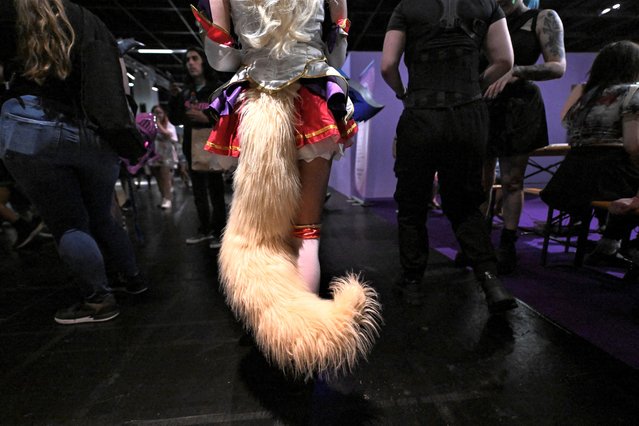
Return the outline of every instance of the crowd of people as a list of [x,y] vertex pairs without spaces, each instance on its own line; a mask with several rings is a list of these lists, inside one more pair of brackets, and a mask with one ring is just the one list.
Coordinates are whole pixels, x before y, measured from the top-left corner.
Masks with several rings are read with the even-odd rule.
[[[186,239],[186,244],[205,243],[219,250],[220,279],[229,304],[252,333],[259,347],[281,368],[298,376],[350,368],[372,346],[381,320],[376,292],[353,274],[331,282],[332,302],[319,297],[321,220],[331,165],[351,144],[357,130],[346,80],[339,70],[345,59],[349,26],[346,0],[284,0],[250,3],[233,0],[201,0],[194,15],[203,35],[204,48],[188,47],[184,59],[186,81],[171,86],[169,103],[153,106],[157,132],[148,168],[157,181],[162,209],[171,210],[174,174],[185,160],[198,219],[198,234]],[[429,251],[426,222],[437,186],[443,208],[461,248],[459,263],[471,266],[484,293],[489,311],[494,314],[517,308],[517,302],[498,277],[517,269],[517,230],[523,205],[523,177],[531,151],[549,144],[544,103],[535,81],[561,78],[566,68],[562,21],[554,11],[538,9],[524,0],[448,1],[401,0],[389,20],[382,52],[381,75],[404,106],[397,126],[395,166],[401,279],[394,286],[408,304],[421,305]],[[54,314],[59,324],[108,321],[120,314],[114,291],[140,294],[148,287],[134,256],[130,238],[112,213],[114,188],[121,169],[116,149],[103,129],[86,113],[84,91],[89,57],[87,29],[103,42],[104,70],[124,71],[115,38],[94,14],[68,0],[12,0],[0,4],[0,62],[3,87],[0,144],[0,216],[17,230],[16,250],[29,243],[45,225],[52,234],[60,256],[82,285],[84,300]],[[602,239],[589,257],[591,264],[621,255],[639,260],[637,244],[621,248],[635,225],[634,213],[639,210],[639,92],[639,46],[624,40],[605,47],[595,59],[587,82],[576,87],[564,116],[572,149],[542,194],[544,202],[582,218],[593,200],[614,200]],[[497,251],[492,245],[485,217],[498,160],[503,194],[503,226]],[[235,167],[232,208],[226,212],[224,171]],[[104,89],[126,100],[128,85],[121,81]],[[122,101],[114,106],[132,118],[121,126],[134,126],[130,103]],[[36,214],[19,215],[20,193]],[[408,70],[408,83],[403,81],[398,67],[403,56]],[[183,126],[182,153],[179,149],[177,125]]]
[[[22,0],[14,2],[3,2],[0,8],[2,24],[0,28],[0,58],[5,66],[5,75],[13,75],[2,106],[2,159],[8,171],[32,204],[54,237],[60,257],[74,274],[84,293],[83,301],[58,311],[54,320],[62,325],[86,321],[105,321],[116,317],[120,311],[113,292],[118,290],[139,294],[147,289],[145,278],[138,267],[128,235],[111,213],[114,187],[120,170],[120,162],[114,150],[89,125],[83,112],[81,91],[82,83],[83,36],[88,35],[82,28],[92,28],[97,36],[110,41],[104,45],[110,49],[112,65],[117,70],[121,69],[116,41],[98,18],[73,3],[59,0],[44,3],[33,0]],[[121,81],[111,87],[104,87],[105,91],[125,92]],[[107,276],[107,269],[113,275],[111,279]]]

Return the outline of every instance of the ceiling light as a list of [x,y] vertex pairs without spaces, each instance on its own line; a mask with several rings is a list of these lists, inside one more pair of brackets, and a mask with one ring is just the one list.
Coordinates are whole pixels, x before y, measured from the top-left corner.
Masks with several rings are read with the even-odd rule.
[[128,72],[127,71],[127,75],[131,80],[135,80],[135,76]]
[[153,91],[157,92],[159,90],[156,86],[152,86],[151,89]]
[[620,4],[618,3],[614,5],[613,4],[612,9],[618,9],[620,8]]
[[130,82],[129,85],[129,87],[133,87],[134,85],[134,83]]
[[181,53],[185,53],[187,49],[138,49],[137,52],[143,54],[168,54]]
[[600,15],[603,15],[608,13],[612,10],[609,8],[605,8],[605,9],[601,11]]

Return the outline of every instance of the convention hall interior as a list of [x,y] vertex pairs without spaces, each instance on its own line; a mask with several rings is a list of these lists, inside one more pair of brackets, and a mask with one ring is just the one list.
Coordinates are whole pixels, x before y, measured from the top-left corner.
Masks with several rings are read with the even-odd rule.
[[[0,228],[0,425],[10,425],[512,425],[637,425],[639,419],[639,267],[626,258],[614,264],[591,264],[584,259],[601,238],[608,205],[592,205],[590,221],[573,222],[569,214],[549,208],[539,195],[566,157],[568,138],[559,116],[574,86],[587,81],[592,63],[602,47],[620,40],[639,42],[639,0],[541,0],[538,8],[555,10],[564,26],[566,69],[561,78],[537,82],[544,101],[550,149],[535,150],[529,158],[524,178],[524,205],[518,227],[517,268],[499,278],[516,299],[517,309],[491,314],[474,273],[459,259],[460,246],[436,196],[428,211],[429,256],[420,303],[408,303],[396,287],[401,275],[394,165],[394,138],[403,105],[381,75],[382,49],[389,19],[400,0],[348,0],[348,54],[341,70],[380,111],[360,124],[354,145],[333,163],[322,216],[320,296],[331,299],[330,280],[353,271],[378,293],[383,321],[371,352],[348,372],[337,376],[291,377],[270,362],[229,308],[219,282],[218,246],[209,242],[184,243],[198,231],[197,209],[187,173],[171,170],[172,189],[167,204],[156,180],[145,167],[120,177],[115,189],[114,214],[127,232],[149,289],[139,294],[117,294],[120,315],[110,321],[62,326],[53,320],[57,310],[78,300],[79,290],[73,274],[62,261],[45,223],[19,248],[17,230],[5,221]],[[204,46],[192,10],[198,0],[71,0],[97,15],[117,39],[131,44],[123,57],[130,89],[139,113],[150,113],[156,104],[166,109],[175,83],[181,89],[187,76],[186,49]],[[502,185],[493,184],[488,224],[493,244],[498,247],[503,220],[499,199]],[[233,173],[223,173],[226,207],[233,203]],[[184,127],[175,125],[180,141]],[[10,206],[20,210],[23,199]]]

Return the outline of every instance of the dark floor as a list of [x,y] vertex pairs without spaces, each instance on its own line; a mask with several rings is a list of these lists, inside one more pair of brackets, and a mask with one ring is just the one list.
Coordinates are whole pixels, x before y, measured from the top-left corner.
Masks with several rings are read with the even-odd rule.
[[[572,238],[572,246],[568,248],[554,240],[549,246],[546,267],[541,264],[543,240],[542,234],[548,208],[536,195],[526,199],[520,222],[519,239],[517,243],[518,264],[515,271],[502,278],[509,289],[519,299],[552,322],[577,335],[635,369],[639,369],[639,279],[622,279],[627,268],[608,265],[574,267],[575,237]],[[432,210],[428,222],[430,246],[452,260],[456,257],[458,246],[449,223],[440,210]],[[377,200],[368,208],[390,223],[396,223],[396,206],[393,200]],[[597,220],[592,220],[588,243],[593,247],[601,236]],[[492,235],[494,244],[498,246],[502,223],[500,219],[495,218]]]
[[391,289],[398,272],[395,227],[367,209],[351,205],[337,193],[327,202],[322,247],[323,281],[350,269],[361,270],[379,291],[384,307],[385,326],[370,358],[349,376],[334,382],[290,382],[272,369],[244,338],[217,289],[215,253],[204,245],[186,246],[183,240],[197,229],[191,197],[178,187],[172,212],[162,212],[154,207],[159,200],[156,189],[138,191],[144,245],[137,243],[139,257],[153,285],[147,294],[121,299],[122,313],[115,321],[94,325],[60,326],[53,323],[54,310],[76,301],[77,293],[69,276],[60,264],[51,241],[40,241],[33,248],[17,253],[10,251],[12,230],[0,234],[0,425],[78,424],[83,425],[290,425],[599,425],[638,424],[639,373],[584,340],[550,323],[525,305],[507,316],[489,317],[475,281],[468,272],[454,268],[450,259],[434,251],[432,255],[432,269],[427,278],[429,296],[426,306],[411,308],[393,296]]

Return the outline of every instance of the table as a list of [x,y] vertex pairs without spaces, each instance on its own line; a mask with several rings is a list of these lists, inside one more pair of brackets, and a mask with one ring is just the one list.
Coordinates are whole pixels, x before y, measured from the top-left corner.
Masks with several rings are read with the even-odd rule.
[[[524,176],[524,180],[541,173],[548,173],[553,175],[563,160],[563,158],[570,150],[570,145],[565,143],[560,144],[553,144],[534,150],[530,155],[528,162],[528,166],[534,170]],[[533,157],[562,157],[562,158],[550,164],[545,166],[537,162]]]

